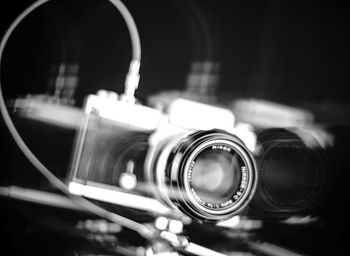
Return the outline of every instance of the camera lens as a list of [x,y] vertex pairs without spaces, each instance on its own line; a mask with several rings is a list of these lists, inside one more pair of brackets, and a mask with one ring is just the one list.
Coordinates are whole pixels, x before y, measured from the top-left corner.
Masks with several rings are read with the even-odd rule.
[[260,218],[281,219],[285,219],[295,215],[301,216],[311,213],[317,206],[320,199],[326,188],[327,172],[327,164],[321,146],[308,147],[305,143],[296,133],[288,130],[275,128],[263,131],[258,134],[258,140],[261,147],[261,153],[257,157],[257,161],[259,168],[259,183],[257,187],[256,194],[250,205],[252,215]]
[[214,222],[221,221],[229,218],[243,210],[251,199],[254,193],[256,185],[257,172],[255,162],[249,151],[241,140],[236,136],[221,130],[212,130],[210,131],[200,131],[189,135],[176,143],[172,142],[165,143],[159,151],[158,157],[154,158],[153,169],[153,180],[158,188],[158,193],[163,200],[191,216],[201,221]]
[[240,181],[242,178],[241,169],[244,163],[242,162],[235,152],[219,152],[210,148],[204,150],[193,160],[195,163],[191,172],[191,184],[195,194],[206,202],[213,204],[227,201],[232,197],[232,191],[236,191],[239,189]]

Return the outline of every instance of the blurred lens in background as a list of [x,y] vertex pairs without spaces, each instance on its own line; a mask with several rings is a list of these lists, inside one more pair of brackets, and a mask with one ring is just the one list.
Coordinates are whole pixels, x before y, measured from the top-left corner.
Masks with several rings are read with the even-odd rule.
[[323,148],[315,146],[310,147],[295,133],[286,129],[274,129],[267,129],[261,132],[257,137],[261,147],[257,162],[259,170],[259,180],[256,195],[252,202],[251,208],[255,214],[261,217],[283,219],[296,215],[299,216],[310,214],[318,205],[319,200],[325,191],[327,183],[327,162],[323,153]]

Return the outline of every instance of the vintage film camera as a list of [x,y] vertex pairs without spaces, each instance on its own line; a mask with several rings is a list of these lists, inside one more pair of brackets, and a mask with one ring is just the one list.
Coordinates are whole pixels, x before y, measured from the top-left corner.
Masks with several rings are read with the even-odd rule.
[[227,109],[183,99],[176,99],[169,107],[167,113],[153,108],[125,101],[115,93],[102,91],[95,95],[88,95],[85,105],[86,116],[77,137],[68,186],[70,192],[106,202],[113,203],[115,198],[121,198],[121,191],[151,196],[169,208],[182,212],[194,219],[207,222],[216,222],[228,219],[242,211],[252,198],[257,184],[257,170],[254,158],[247,146],[253,147],[255,135],[247,130],[234,129],[234,114]]

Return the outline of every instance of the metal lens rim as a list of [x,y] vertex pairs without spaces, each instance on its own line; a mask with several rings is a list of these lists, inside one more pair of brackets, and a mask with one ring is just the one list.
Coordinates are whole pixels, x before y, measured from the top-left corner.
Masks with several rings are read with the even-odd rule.
[[[255,165],[252,158],[244,147],[237,142],[225,139],[212,139],[205,142],[196,147],[196,149],[192,151],[188,158],[186,160],[184,171],[182,175],[184,183],[185,192],[192,206],[191,208],[197,212],[203,213],[212,217],[216,216],[218,217],[222,217],[222,215],[233,214],[240,211],[248,202],[255,191],[256,183],[256,174],[257,176]],[[188,174],[192,160],[205,149],[216,144],[218,144],[227,146],[236,152],[242,158],[244,163],[247,168],[247,185],[241,197],[227,207],[223,208],[214,209],[212,210],[200,204],[193,196],[191,189],[190,183],[188,179]]]

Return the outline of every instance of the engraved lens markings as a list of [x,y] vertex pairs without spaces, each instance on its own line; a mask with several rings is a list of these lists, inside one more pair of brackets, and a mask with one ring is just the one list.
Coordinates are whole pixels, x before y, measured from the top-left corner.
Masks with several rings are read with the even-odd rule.
[[[241,179],[239,189],[231,196],[229,200],[222,202],[213,203],[211,202],[207,202],[198,196],[191,183],[192,183],[192,179],[193,169],[196,163],[196,160],[192,160],[189,166],[188,175],[188,181],[190,184],[191,192],[195,200],[200,204],[205,207],[213,209],[217,209],[224,208],[228,207],[235,202],[243,195],[248,183],[248,174],[247,169],[245,165],[240,166],[241,175]],[[232,152],[232,148],[229,147],[225,145],[213,145],[209,148],[212,150],[215,150],[228,152],[232,154],[237,154],[236,152]]]

